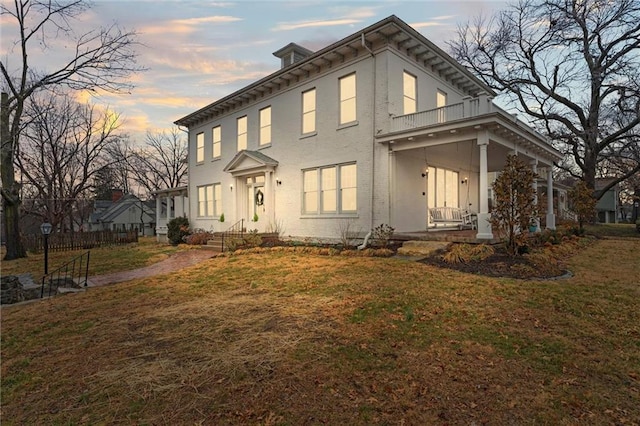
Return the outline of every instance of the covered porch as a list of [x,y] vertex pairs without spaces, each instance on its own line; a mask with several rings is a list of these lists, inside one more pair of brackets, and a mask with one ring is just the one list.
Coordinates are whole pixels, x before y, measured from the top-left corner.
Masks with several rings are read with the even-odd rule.
[[188,190],[187,186],[166,189],[153,192],[156,198],[156,237],[158,242],[167,242],[167,225],[170,220],[174,218],[183,216],[188,217],[189,213]]
[[[420,230],[435,230],[442,227],[457,228],[465,214],[473,219],[471,230],[479,240],[491,240],[495,238],[489,221],[492,204],[491,184],[504,166],[508,155],[516,155],[532,166],[533,172],[550,171],[541,175],[546,177],[546,187],[552,189],[546,203],[545,222],[547,228],[555,229],[555,221],[552,176],[550,172],[554,161],[560,160],[560,154],[542,136],[510,114],[492,104],[488,96],[482,95],[477,98],[470,98],[459,104],[392,118],[392,132],[378,138],[378,142],[388,147],[390,189],[390,223],[400,232]],[[455,220],[447,221],[434,214],[445,208],[449,211],[458,211],[457,215],[450,214]]]

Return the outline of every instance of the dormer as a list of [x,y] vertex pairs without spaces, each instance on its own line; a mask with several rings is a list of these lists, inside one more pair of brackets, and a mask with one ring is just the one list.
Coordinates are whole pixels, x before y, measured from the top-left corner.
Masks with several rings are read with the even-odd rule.
[[313,52],[295,43],[289,43],[289,44],[280,49],[273,53],[273,55],[281,59],[281,70],[308,57],[313,54]]

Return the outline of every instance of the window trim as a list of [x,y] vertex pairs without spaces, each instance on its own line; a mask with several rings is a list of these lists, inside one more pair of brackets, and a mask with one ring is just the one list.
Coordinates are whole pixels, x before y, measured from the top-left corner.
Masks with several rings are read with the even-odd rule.
[[[315,87],[302,92],[301,119],[301,134],[305,136],[310,135],[317,132],[317,90]],[[314,97],[313,108],[305,112],[305,95],[309,94],[313,91]],[[306,131],[304,126],[305,122],[305,115],[313,113],[313,129]]]
[[[196,187],[196,192],[197,196],[196,200],[197,208],[197,217],[206,219],[217,218],[220,216],[217,212],[222,213],[222,187],[220,182],[212,183],[213,184],[200,185]],[[216,199],[216,188],[221,196],[218,203]],[[211,192],[211,200],[208,199],[209,187]],[[204,199],[201,199],[201,190],[203,191]],[[204,207],[204,214],[201,213],[201,207]]]
[[[221,158],[222,152],[222,148],[221,144],[222,138],[222,130],[221,125],[217,125],[212,128],[212,159],[217,159]],[[216,134],[215,129],[219,129],[218,134],[219,137],[217,141],[215,135]],[[215,155],[216,149],[216,144],[218,148],[218,152],[219,152],[217,156]]]
[[[258,111],[258,118],[259,124],[258,139],[259,139],[258,143],[260,147],[270,146],[272,142],[272,106],[270,105],[262,108]],[[263,126],[263,119],[262,115],[263,111],[269,110],[269,124]],[[267,143],[262,140],[263,133],[263,129],[265,129],[268,128],[268,133],[269,139]]]
[[204,132],[200,132],[196,134],[196,163],[197,165],[205,163],[204,162],[205,153],[204,140]]
[[[248,116],[244,115],[236,119],[236,146],[237,152],[248,149]],[[244,133],[240,133],[240,124],[241,120],[244,120],[244,126],[245,130]],[[240,148],[240,142],[242,135],[244,138],[244,148]]]
[[[302,180],[302,215],[306,217],[321,217],[325,218],[332,217],[357,216],[358,212],[358,202],[357,198],[358,194],[357,175],[357,162],[348,162],[309,168],[301,170]],[[342,188],[342,173],[343,167],[355,166],[356,179],[356,183],[355,187]],[[342,197],[344,189],[355,189],[355,210],[345,210],[343,207],[343,199]],[[329,190],[335,192],[334,196],[335,210],[324,211],[324,198],[325,192]],[[323,171],[334,169],[334,176],[332,181],[334,185],[333,188],[325,190],[323,183]],[[305,191],[305,172],[315,172],[316,188],[309,191]],[[306,203],[306,193],[315,193],[316,202],[315,200],[316,210],[314,211],[307,210]]]
[[[358,118],[357,113],[357,82],[356,71],[351,73],[343,76],[338,79],[339,83],[338,85],[339,87],[339,111],[338,122],[340,126],[343,126],[352,123],[356,123]],[[354,104],[354,116],[353,120],[347,121],[343,121],[343,107],[346,102],[352,100],[353,98]],[[354,93],[353,97],[343,99],[343,82],[352,77],[353,77],[354,81]]]
[[[413,74],[406,70],[404,70],[403,73],[403,115],[411,114],[417,112],[418,101],[417,96],[418,96],[417,91],[417,76]],[[407,96],[406,92],[407,88],[405,84],[405,77],[412,77],[413,85],[413,97]],[[407,98],[413,102],[413,111],[408,113],[405,107]]]

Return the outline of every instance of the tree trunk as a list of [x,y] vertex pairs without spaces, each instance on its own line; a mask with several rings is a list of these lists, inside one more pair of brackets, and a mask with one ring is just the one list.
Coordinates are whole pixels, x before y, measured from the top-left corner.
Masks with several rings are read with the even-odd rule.
[[1,138],[0,161],[2,188],[2,196],[4,212],[4,219],[6,252],[4,260],[11,260],[26,257],[26,251],[22,243],[20,231],[20,191],[19,187],[15,181],[14,168],[14,142],[9,127],[9,109],[8,94],[3,92],[1,96],[0,131]]

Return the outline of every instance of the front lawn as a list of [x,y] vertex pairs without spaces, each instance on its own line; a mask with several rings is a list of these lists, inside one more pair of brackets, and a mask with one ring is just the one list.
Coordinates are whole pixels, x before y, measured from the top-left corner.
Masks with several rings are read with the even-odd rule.
[[[182,245],[177,247],[166,244],[157,243],[154,237],[141,237],[139,242],[120,246],[110,246],[91,249],[89,275],[97,275],[139,268],[164,260],[179,249],[185,249],[189,246]],[[0,268],[3,276],[30,273],[36,280],[40,280],[44,272],[44,253],[29,253],[28,257],[9,261],[2,260]],[[49,273],[69,261],[88,250],[76,250],[72,251],[49,251]],[[4,246],[0,255],[4,257]]]
[[2,424],[346,424],[357,425],[384,424],[608,424],[631,425],[640,423],[640,240],[594,240],[566,262],[574,277],[555,281],[533,281],[479,276],[399,259],[312,255],[296,252],[278,251],[220,257],[169,275],[88,290],[84,293],[2,309]]

